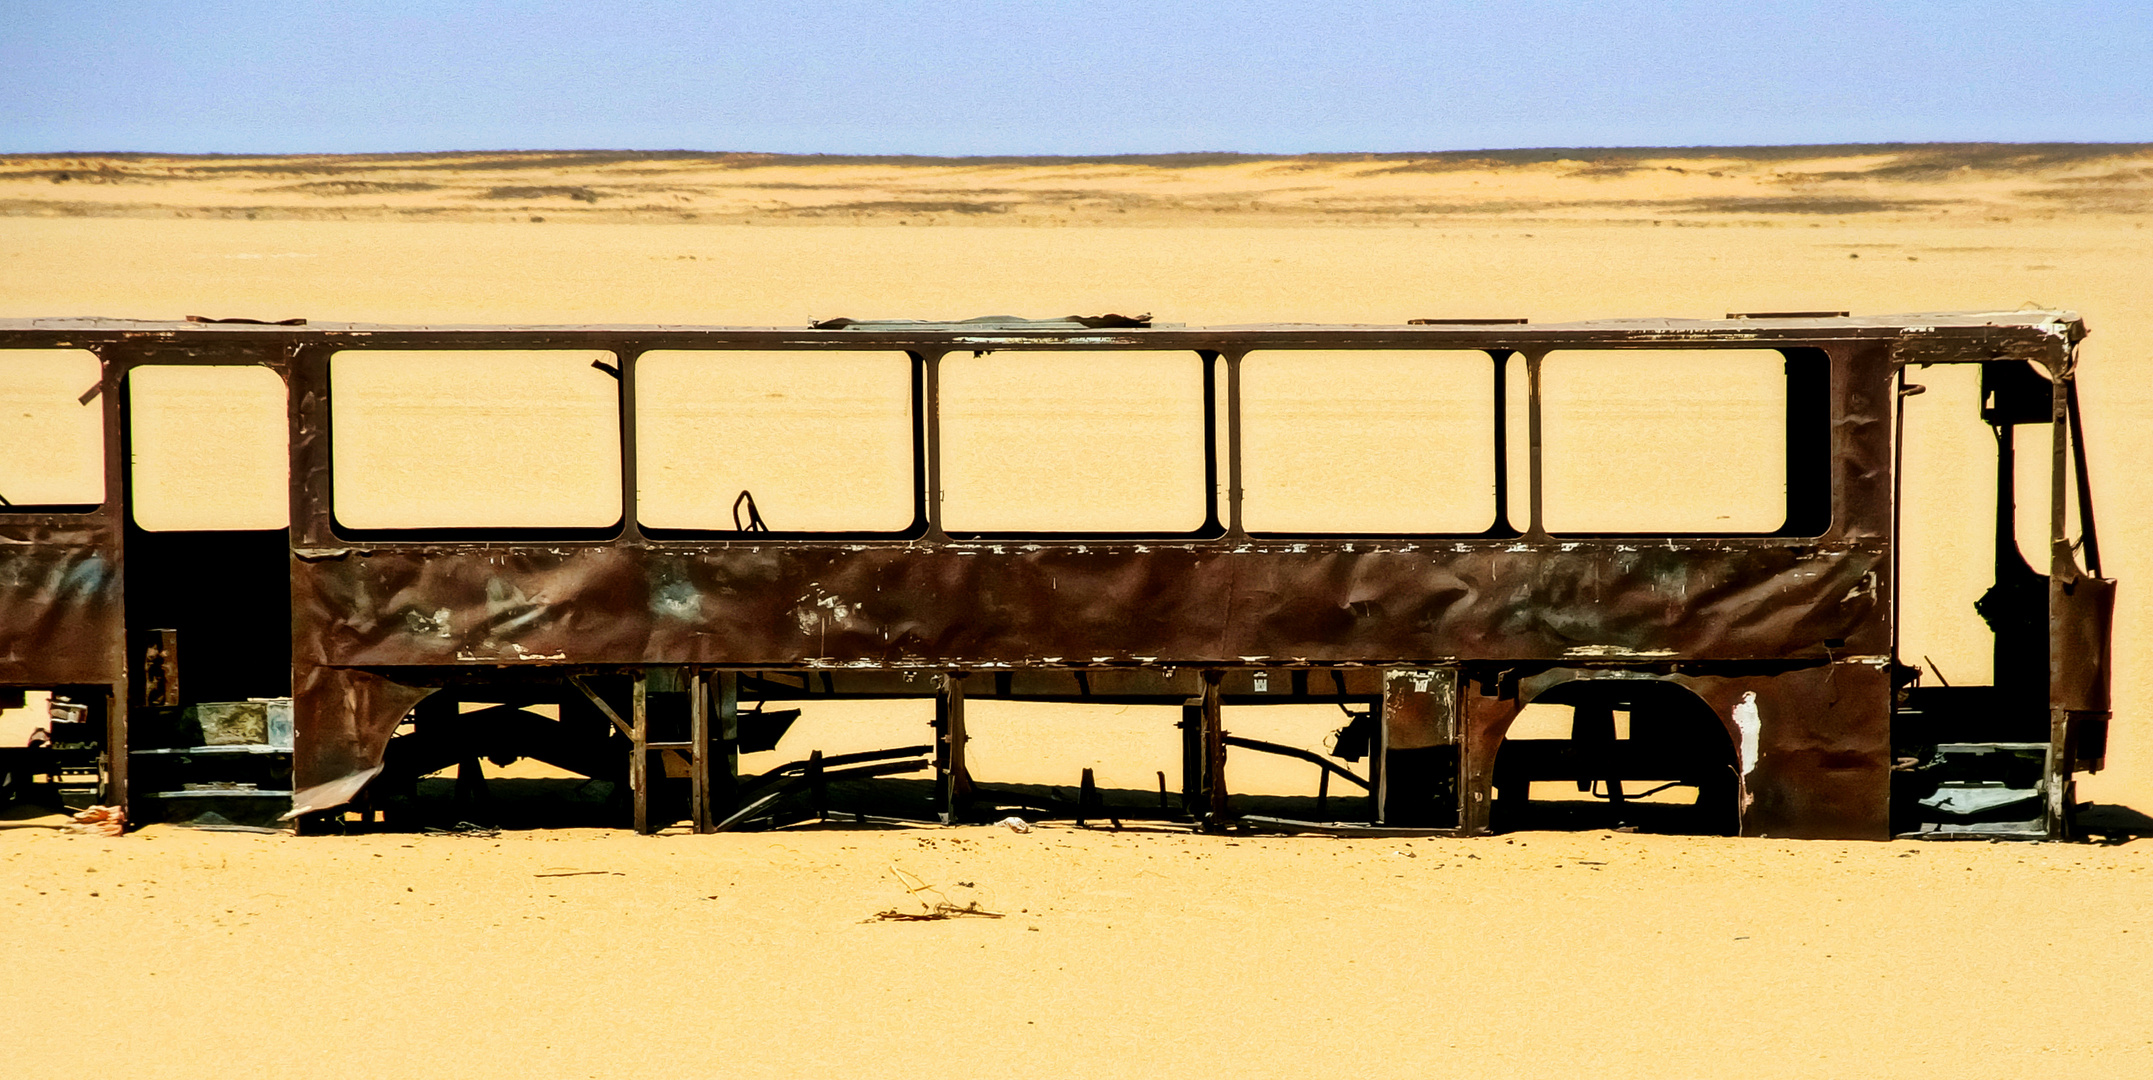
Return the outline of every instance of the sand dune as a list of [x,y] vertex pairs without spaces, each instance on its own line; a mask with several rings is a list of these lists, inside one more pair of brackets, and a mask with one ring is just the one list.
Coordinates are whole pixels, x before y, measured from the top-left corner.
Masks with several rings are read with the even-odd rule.
[[136,155],[0,156],[0,214],[325,220],[573,221],[966,224],[1201,223],[1404,223],[1480,218],[1533,222],[1713,222],[1858,216],[1899,222],[2153,212],[2153,148],[2136,145],[1929,145],[1661,150],[1579,150],[1279,157],[1204,154],[1077,158],[909,158],[675,153],[551,152],[251,158]]
[[[1205,838],[1141,832],[927,830],[658,837],[567,831],[479,839],[401,835],[296,840],[151,829],[117,842],[59,834],[41,817],[0,827],[0,970],[49,994],[10,1029],[17,1067],[125,1059],[163,1076],[297,1068],[320,1074],[682,1071],[771,1076],[931,1069],[1442,1076],[1617,1070],[1632,1074],[2124,1075],[2146,1057],[2147,851],[2145,818],[2108,809],[2114,846],[1875,845],[1590,834],[1433,842]],[[1149,311],[1170,322],[1397,321],[1414,317],[1712,316],[1742,310],[2080,309],[2093,328],[2082,380],[2108,572],[2122,579],[2111,769],[2082,783],[2083,799],[2153,809],[2153,492],[2137,476],[2153,452],[2153,149],[2067,146],[1538,151],[1499,154],[942,160],[579,153],[240,158],[74,155],[0,158],[0,315],[237,316],[402,322],[656,322],[801,325],[815,318]],[[861,922],[907,900],[891,865],[1010,917],[923,925]],[[1940,587],[1920,618],[1941,664],[1978,663],[1966,599]],[[1943,542],[1909,555],[1909,573],[1956,581],[1984,552]],[[1939,494],[1938,518],[1985,486],[1945,445],[1914,465],[1967,483]]]

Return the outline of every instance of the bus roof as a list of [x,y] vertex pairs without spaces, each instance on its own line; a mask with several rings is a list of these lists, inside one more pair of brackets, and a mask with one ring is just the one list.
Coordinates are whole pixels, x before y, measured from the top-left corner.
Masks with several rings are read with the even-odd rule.
[[1997,356],[2067,349],[2088,332],[2077,312],[2045,309],[1852,316],[1810,312],[1737,314],[1718,319],[1639,318],[1534,324],[1512,319],[1418,319],[1402,324],[1274,323],[1199,327],[1151,322],[1149,316],[1098,316],[1032,320],[998,316],[956,322],[834,319],[804,327],[657,324],[509,325],[425,324],[403,325],[293,320],[275,322],[202,318],[166,321],[79,317],[0,320],[0,347],[60,347],[127,341],[247,341],[356,348],[551,347],[602,346],[607,340],[636,339],[645,347],[680,347],[695,339],[722,338],[735,347],[835,349],[927,347],[990,349],[1013,347],[1141,348],[1344,347],[1510,348],[1579,346],[1771,345],[1777,342],[1859,340],[1925,341],[1951,354],[1979,352],[1982,343],[2015,345]]

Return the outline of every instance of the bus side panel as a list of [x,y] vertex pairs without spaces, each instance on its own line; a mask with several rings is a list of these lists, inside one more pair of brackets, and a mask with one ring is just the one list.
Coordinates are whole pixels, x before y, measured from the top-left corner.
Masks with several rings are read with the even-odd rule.
[[1806,839],[1890,839],[1890,744],[1891,690],[1886,669],[1875,663],[1843,662],[1779,674],[1735,677],[1701,677],[1685,680],[1729,725],[1741,749],[1742,835]]
[[[1883,666],[1859,661],[1827,664],[1774,674],[1668,675],[1619,668],[1554,670],[1533,677],[1541,682],[1565,678],[1654,678],[1685,685],[1713,709],[1735,746],[1740,778],[1740,834],[1805,839],[1890,839],[1890,685]],[[1460,696],[1467,726],[1460,814],[1466,833],[1487,833],[1493,808],[1495,762],[1503,740],[1528,695],[1501,677],[1475,682]]]
[[1463,658],[1593,662],[1695,660],[1828,662],[1834,654],[1881,655],[1889,646],[1879,595],[1884,556],[1876,549],[1601,544],[1570,551],[1434,550],[1345,551],[1302,544],[1233,551],[1194,545],[745,546],[664,551],[604,545],[427,546],[301,554],[293,569],[295,660],[368,668],[449,664],[639,664],[973,666],[977,665],[1335,663],[1417,667]]
[[125,666],[124,625],[117,551],[83,536],[52,536],[28,529],[11,529],[0,537],[0,685],[119,684]]

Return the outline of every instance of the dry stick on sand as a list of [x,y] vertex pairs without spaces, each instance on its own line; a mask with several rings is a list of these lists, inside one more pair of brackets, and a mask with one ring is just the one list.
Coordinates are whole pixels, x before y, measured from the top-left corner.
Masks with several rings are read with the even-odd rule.
[[[920,899],[923,911],[916,913],[891,909],[877,913],[871,921],[937,921],[963,916],[1002,918],[1004,914],[981,909],[975,900],[962,906],[954,905],[939,891],[919,878],[893,865],[889,868],[910,895]],[[922,897],[922,893],[930,893],[939,898],[931,905]]]

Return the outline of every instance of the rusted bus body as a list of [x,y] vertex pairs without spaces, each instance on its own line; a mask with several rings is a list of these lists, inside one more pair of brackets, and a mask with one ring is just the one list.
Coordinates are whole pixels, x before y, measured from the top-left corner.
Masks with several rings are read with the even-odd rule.
[[[0,689],[53,689],[82,700],[108,746],[125,744],[127,659],[121,567],[123,543],[117,506],[123,505],[122,445],[123,411],[118,387],[125,369],[105,363],[95,381],[81,389],[80,407],[96,411],[103,436],[102,496],[95,504],[28,507],[0,506]],[[109,793],[125,791],[126,755],[103,754],[98,766]],[[7,747],[5,753],[33,761],[24,748]],[[26,775],[17,775],[9,789],[12,794]],[[0,768],[11,768],[11,760],[0,759]]]
[[[287,380],[290,414],[289,667],[296,728],[295,803],[319,813],[363,794],[399,721],[437,688],[488,683],[495,701],[568,690],[568,677],[632,676],[634,692],[608,710],[635,747],[645,746],[643,703],[653,677],[693,688],[694,822],[708,828],[728,815],[725,742],[744,683],[765,697],[939,697],[938,798],[946,818],[965,815],[963,704],[966,696],[1147,702],[1188,706],[1183,808],[1194,819],[1226,824],[1221,705],[1336,700],[1381,707],[1371,774],[1375,826],[1489,831],[1506,732],[1524,706],[1577,688],[1639,683],[1680,688],[1709,711],[1726,742],[1701,756],[1699,769],[1734,768],[1736,829],[1752,836],[1887,838],[1893,830],[1894,715],[1905,715],[1909,679],[1894,661],[1895,415],[1909,364],[2035,365],[2046,374],[2056,467],[2043,641],[2015,644],[2009,667],[2045,666],[2041,702],[1982,698],[1976,710],[2047,707],[2043,833],[2065,830],[2072,770],[2097,765],[2106,721],[2111,584],[2080,565],[2064,529],[2066,488],[2076,482],[2091,533],[2071,375],[2083,324],[2066,312],[1881,318],[1772,317],[1554,325],[1272,326],[1194,329],[855,324],[848,328],[234,326],[51,320],[0,324],[0,348],[90,348],[106,363],[109,498],[69,530],[11,522],[10,573],[0,611],[12,656],[69,652],[68,669],[5,669],[14,684],[97,683],[113,688],[115,745],[124,745],[128,678],[120,562],[124,371],[145,364],[262,364]],[[356,532],[337,523],[330,434],[332,358],[340,351],[594,349],[610,352],[619,374],[622,508],[616,526],[586,533]],[[646,532],[637,515],[636,359],[656,349],[909,353],[914,374],[915,525],[896,536]],[[939,368],[945,354],[1159,349],[1203,356],[1212,517],[1189,535],[950,535],[940,516]],[[1505,364],[1526,370],[1528,433],[1517,440],[1497,418],[1496,526],[1476,535],[1251,535],[1242,522],[1241,361],[1250,351],[1483,350],[1501,388]],[[1551,350],[1778,349],[1810,374],[1789,401],[1788,525],[1761,535],[1551,535],[1541,523],[1540,366]],[[652,757],[642,752],[627,770],[641,809]],[[105,580],[59,572],[95,558],[114,568]],[[1526,449],[1525,484],[1510,482],[1508,446]]]

